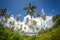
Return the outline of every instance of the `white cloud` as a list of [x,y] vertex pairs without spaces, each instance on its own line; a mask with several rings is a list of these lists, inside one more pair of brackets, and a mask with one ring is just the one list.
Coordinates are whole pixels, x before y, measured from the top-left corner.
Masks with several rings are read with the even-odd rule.
[[[11,27],[9,26],[13,26],[8,23],[11,21],[13,22],[14,20],[14,27],[16,31],[18,27],[19,30],[20,28],[21,23],[22,25],[22,31],[28,32],[32,32],[33,34],[33,30],[29,28],[29,25],[31,25],[31,19],[30,15],[25,16],[22,22],[19,21],[19,22],[16,21],[13,15],[8,19],[8,20],[6,24],[6,26]],[[38,26],[39,30],[37,31],[36,29],[35,30],[34,28],[35,32],[38,32],[40,29],[41,31],[41,27],[42,28],[46,29],[44,28],[50,28],[53,24],[52,20],[52,16],[46,16],[46,20],[44,21],[40,16],[40,20],[39,18],[36,18],[32,17],[32,20],[35,20],[37,22],[36,26],[33,27],[36,28],[37,28]],[[27,25],[25,23],[27,16],[29,19],[29,21]],[[26,27],[26,30],[23,28]],[[42,23],[42,24],[41,25],[41,23]]]
[[[35,27],[38,27],[41,31],[41,28],[47,28],[46,27],[50,28],[51,27],[53,23],[52,20],[52,16],[46,16],[46,20],[44,21],[40,16],[40,20],[39,18],[36,18],[32,17],[32,20],[35,20],[37,22],[37,26]],[[27,25],[31,25],[31,19],[30,15],[28,15],[24,17],[24,20],[23,22],[24,24],[27,17],[29,18],[29,21]],[[30,28],[27,29],[32,30]],[[42,21],[42,25],[41,23]],[[47,25],[47,23],[48,23],[48,24]],[[45,27],[44,26],[45,24]],[[32,31],[33,33],[33,30]],[[36,31],[36,30],[35,29],[35,31]]]

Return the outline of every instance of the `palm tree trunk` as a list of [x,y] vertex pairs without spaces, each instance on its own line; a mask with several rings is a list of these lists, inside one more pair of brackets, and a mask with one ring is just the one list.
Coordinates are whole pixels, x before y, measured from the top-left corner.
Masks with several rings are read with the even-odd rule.
[[40,21],[41,21],[41,25],[42,25],[42,21],[41,20],[39,16]]
[[31,16],[31,25],[32,23],[32,14]]

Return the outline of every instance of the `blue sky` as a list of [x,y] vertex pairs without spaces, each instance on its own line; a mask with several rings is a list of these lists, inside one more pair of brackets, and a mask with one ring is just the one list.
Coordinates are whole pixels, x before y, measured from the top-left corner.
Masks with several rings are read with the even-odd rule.
[[36,14],[38,12],[42,13],[41,12],[42,7],[43,8],[45,12],[45,15],[54,15],[59,14],[60,16],[60,0],[0,0],[0,9],[3,8],[7,8],[7,13],[10,14],[14,15],[16,18],[17,14],[21,14],[23,16],[20,16],[20,19],[23,20],[24,16],[25,14],[26,16],[26,11],[24,10],[22,9],[30,3],[31,3],[31,4],[36,6],[35,13],[34,14]]

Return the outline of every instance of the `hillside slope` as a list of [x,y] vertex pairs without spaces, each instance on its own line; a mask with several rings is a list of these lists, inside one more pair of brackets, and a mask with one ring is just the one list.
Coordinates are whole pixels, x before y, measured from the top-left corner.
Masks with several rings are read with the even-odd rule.
[[47,31],[43,31],[43,32],[36,35],[29,36],[25,35],[21,35],[17,32],[11,31],[13,30],[6,27],[3,27],[3,25],[0,25],[0,40],[60,40],[60,17],[58,17],[55,21],[53,27],[50,27],[52,28],[45,30]]

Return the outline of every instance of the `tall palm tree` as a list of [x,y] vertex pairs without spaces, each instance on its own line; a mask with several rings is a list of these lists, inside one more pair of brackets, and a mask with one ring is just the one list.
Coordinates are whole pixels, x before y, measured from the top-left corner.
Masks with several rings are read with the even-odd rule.
[[4,9],[0,9],[0,16],[5,16],[7,9],[5,7]]
[[37,13],[36,16],[40,19],[41,23],[42,26],[42,22],[40,18],[41,17],[40,13]]
[[[37,22],[34,20],[32,21],[32,25],[34,25],[36,27]],[[33,28],[33,32],[35,33],[34,26]]]
[[38,23],[34,20],[33,20],[31,25],[29,25],[29,28],[33,30],[34,34],[35,32],[33,25],[36,27],[36,23]]
[[[44,14],[42,17],[45,22],[46,18],[46,17]],[[47,25],[48,25],[47,21],[46,20]],[[44,26],[45,28],[45,25]],[[47,28],[46,27],[46,29],[47,29]]]
[[[28,15],[29,13],[31,17],[31,24],[32,22],[32,18],[34,11],[36,8],[36,6],[32,6],[29,2],[29,6],[24,7],[24,10],[26,10]],[[31,27],[33,25],[28,26]]]
[[26,10],[28,15],[29,13],[31,17],[31,21],[32,19],[33,13],[36,7],[37,6],[32,6],[29,2],[29,6],[24,7],[24,10]]

